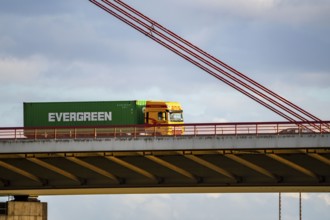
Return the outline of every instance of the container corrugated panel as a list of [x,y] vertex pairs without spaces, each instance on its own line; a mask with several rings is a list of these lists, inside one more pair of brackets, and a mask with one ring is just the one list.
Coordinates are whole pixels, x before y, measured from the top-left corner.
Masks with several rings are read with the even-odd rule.
[[143,111],[146,105],[146,101],[108,101],[86,102],[62,102],[24,103],[24,127],[63,126],[86,126],[109,125],[144,124],[144,115]]

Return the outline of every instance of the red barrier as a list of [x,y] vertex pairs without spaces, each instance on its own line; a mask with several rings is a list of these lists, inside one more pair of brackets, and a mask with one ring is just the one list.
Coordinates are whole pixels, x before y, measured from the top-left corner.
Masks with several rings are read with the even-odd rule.
[[330,133],[330,129],[322,125],[329,124],[330,121],[309,121],[307,122],[298,122],[294,123],[288,122],[255,122],[233,123],[211,123],[185,124],[163,125],[129,125],[107,126],[85,127],[37,127],[33,128],[15,127],[10,127],[0,128],[0,140],[5,140],[12,139],[16,140],[47,139],[72,139],[95,138],[100,138],[137,137],[144,136],[161,137],[164,129],[168,129],[174,134],[169,136],[198,136],[205,135],[210,136],[233,135],[257,135],[272,134],[283,135],[287,134],[320,133]]

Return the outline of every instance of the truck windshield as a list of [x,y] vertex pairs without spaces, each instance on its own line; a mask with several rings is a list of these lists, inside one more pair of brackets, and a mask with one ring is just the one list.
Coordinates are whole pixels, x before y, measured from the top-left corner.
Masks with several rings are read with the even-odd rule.
[[169,113],[170,115],[170,121],[173,122],[183,122],[183,116],[182,112],[171,112]]

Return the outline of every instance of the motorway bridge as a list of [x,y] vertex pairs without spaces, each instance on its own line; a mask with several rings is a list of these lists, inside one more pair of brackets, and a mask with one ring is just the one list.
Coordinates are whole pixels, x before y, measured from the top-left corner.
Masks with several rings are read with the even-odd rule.
[[[64,128],[0,128],[0,195],[38,195],[144,193],[243,192],[330,192],[330,128],[325,126],[330,122],[291,123],[287,122],[273,122],[269,123],[232,123],[210,124],[184,124],[185,135],[175,136],[161,136],[158,129],[169,129],[161,126],[123,126]],[[183,129],[181,125],[173,125],[170,129]]]

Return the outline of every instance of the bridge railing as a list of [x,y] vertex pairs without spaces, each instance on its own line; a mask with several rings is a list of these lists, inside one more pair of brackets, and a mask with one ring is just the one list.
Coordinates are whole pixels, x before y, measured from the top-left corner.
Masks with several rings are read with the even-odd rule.
[[32,128],[16,127],[12,127],[0,128],[0,140],[13,139],[27,140],[34,139],[65,139],[92,138],[105,138],[128,137],[153,136],[155,137],[162,136],[191,136],[212,135],[216,136],[227,135],[256,135],[273,134],[280,135],[297,134],[330,133],[330,129],[329,127],[330,121],[323,121],[321,122],[298,122],[294,123],[288,122],[255,122],[233,123],[212,123],[184,124],[162,125],[130,125],[81,127],[36,127]]

